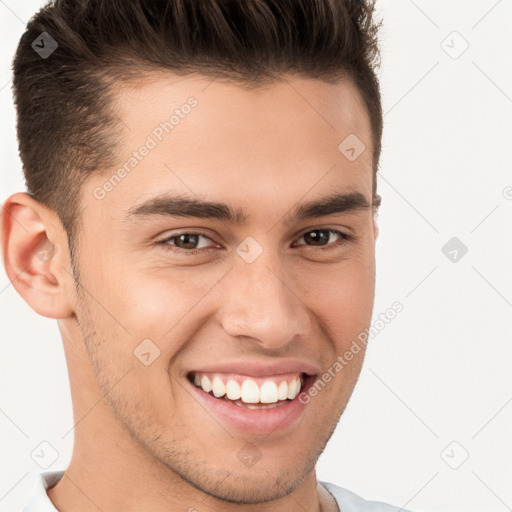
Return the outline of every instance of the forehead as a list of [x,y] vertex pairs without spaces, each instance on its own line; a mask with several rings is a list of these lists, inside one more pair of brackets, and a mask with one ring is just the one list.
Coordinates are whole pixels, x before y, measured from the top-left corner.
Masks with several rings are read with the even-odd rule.
[[[272,130],[277,134],[311,132],[318,127],[331,132],[336,138],[343,137],[347,129],[353,129],[360,138],[368,139],[370,129],[368,113],[357,87],[347,77],[331,84],[314,78],[304,78],[292,75],[282,75],[277,81],[267,82],[259,86],[250,86],[225,79],[212,78],[196,74],[182,77],[169,73],[154,73],[145,75],[136,81],[124,83],[117,82],[114,87],[116,101],[113,110],[126,129],[127,142],[132,142],[130,135],[136,135],[136,131],[149,132],[156,122],[161,123],[169,120],[174,112],[183,120],[183,107],[189,98],[195,98],[198,104],[187,123],[174,123],[183,125],[173,133],[198,129],[196,135],[204,135],[212,139],[230,132],[239,135],[255,133],[263,136],[262,129]],[[308,126],[294,126],[293,121],[309,121]],[[207,132],[207,129],[216,126],[217,130]]]
[[[295,202],[310,191],[312,197],[323,191],[358,191],[371,198],[372,170],[371,131],[367,111],[356,87],[348,79],[331,84],[319,80],[283,75],[281,80],[259,87],[248,88],[233,82],[196,75],[181,77],[168,73],[149,75],[135,83],[116,85],[114,111],[122,126],[123,136],[119,144],[118,165],[99,176],[95,176],[89,186],[89,200],[94,188],[111,182],[100,208],[112,208],[124,213],[135,204],[158,194],[171,191],[198,197],[247,204],[252,201],[261,208],[282,203],[284,209],[287,197]],[[357,159],[351,161],[343,151],[346,139],[362,153]]]

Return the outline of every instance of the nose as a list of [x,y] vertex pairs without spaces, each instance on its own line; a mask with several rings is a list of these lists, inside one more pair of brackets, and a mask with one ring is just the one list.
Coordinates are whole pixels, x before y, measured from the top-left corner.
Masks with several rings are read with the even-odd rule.
[[299,296],[298,285],[294,283],[290,272],[282,272],[283,266],[275,263],[279,257],[267,257],[267,250],[255,261],[250,263],[240,260],[235,263],[235,267],[229,274],[223,285],[223,296],[226,300],[220,310],[221,324],[226,333],[232,336],[250,338],[264,348],[271,350],[278,350],[309,331],[310,320],[304,298]]

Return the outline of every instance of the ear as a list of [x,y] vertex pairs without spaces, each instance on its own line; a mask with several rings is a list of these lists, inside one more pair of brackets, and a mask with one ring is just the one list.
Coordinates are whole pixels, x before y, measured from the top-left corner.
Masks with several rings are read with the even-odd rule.
[[10,196],[3,204],[1,218],[2,252],[4,264],[9,280],[26,302],[40,315],[54,319],[65,318],[74,314],[71,302],[74,290],[72,274],[69,258],[66,233],[56,214],[26,193],[17,193]]

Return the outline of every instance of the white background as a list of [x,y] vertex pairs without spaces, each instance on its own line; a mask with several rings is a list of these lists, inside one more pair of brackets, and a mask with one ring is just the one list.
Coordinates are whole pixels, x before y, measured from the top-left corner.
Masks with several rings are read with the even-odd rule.
[[[512,1],[380,0],[382,59],[381,80],[385,118],[382,160],[378,187],[383,199],[379,218],[381,230],[377,246],[377,283],[374,319],[398,299],[405,309],[370,342],[365,366],[349,406],[318,464],[318,478],[344,486],[368,499],[377,499],[419,511],[506,511],[512,507],[512,251],[512,72],[510,54],[512,47]],[[56,448],[60,456],[49,470],[65,468],[71,455],[73,422],[65,361],[56,322],[36,315],[17,294],[2,270],[0,277],[0,459],[0,511],[15,511],[25,502],[40,469],[29,455],[44,439]],[[15,135],[9,64],[25,24],[43,1],[0,0],[1,65],[0,69],[1,163],[0,200],[24,188]],[[468,248],[468,253],[454,263],[441,250],[454,235]]]

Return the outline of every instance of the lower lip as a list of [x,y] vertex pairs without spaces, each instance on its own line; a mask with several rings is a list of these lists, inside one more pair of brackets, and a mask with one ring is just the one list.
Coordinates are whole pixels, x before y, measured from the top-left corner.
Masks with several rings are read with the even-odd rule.
[[[305,410],[307,404],[304,404],[299,401],[300,394],[294,399],[286,402],[284,405],[269,409],[249,409],[244,407],[240,407],[226,400],[216,398],[205,392],[196,386],[187,379],[185,379],[188,384],[199,401],[210,413],[224,423],[238,430],[254,434],[269,434],[282,431],[291,427],[301,418]],[[301,393],[306,391],[314,381],[314,376],[308,376],[305,380]]]

